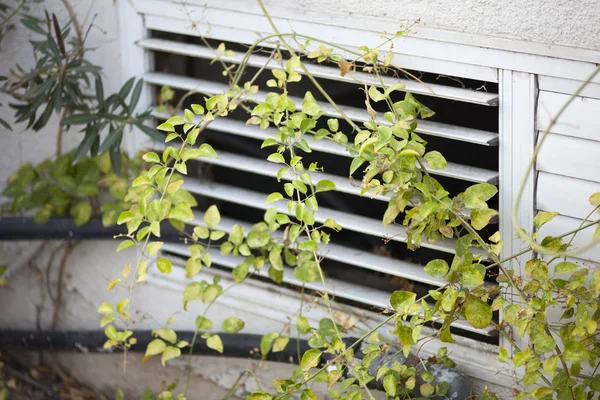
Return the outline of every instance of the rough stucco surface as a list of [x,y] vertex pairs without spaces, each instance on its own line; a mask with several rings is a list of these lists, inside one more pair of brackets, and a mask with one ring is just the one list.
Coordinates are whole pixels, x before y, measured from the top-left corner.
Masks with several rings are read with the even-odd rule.
[[307,10],[381,18],[399,22],[413,21],[420,18],[422,26],[445,29],[474,34],[480,34],[552,44],[556,44],[600,50],[600,0],[563,1],[559,0],[465,0],[461,1],[447,0],[317,0],[279,0],[267,2],[274,5],[301,8]]

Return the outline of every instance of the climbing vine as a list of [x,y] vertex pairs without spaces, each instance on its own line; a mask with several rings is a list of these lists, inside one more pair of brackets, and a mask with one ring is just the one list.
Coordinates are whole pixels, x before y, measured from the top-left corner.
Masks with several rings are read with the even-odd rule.
[[[435,364],[453,366],[444,347],[435,358],[425,359],[418,354],[422,344],[433,336],[423,334],[425,326],[437,321],[436,338],[452,344],[451,324],[461,318],[481,330],[493,324],[511,348],[499,347],[499,361],[512,364],[520,376],[519,399],[590,399],[600,390],[598,330],[600,285],[600,272],[578,267],[566,257],[581,251],[572,247],[574,236],[584,229],[595,229],[594,241],[600,236],[596,214],[600,205],[600,193],[590,193],[589,201],[595,208],[578,229],[559,236],[540,238],[537,231],[557,214],[543,211],[534,218],[536,232],[517,231],[529,247],[505,259],[499,259],[503,241],[498,231],[487,238],[480,233],[497,213],[486,204],[499,192],[493,184],[476,184],[453,196],[429,172],[448,166],[442,153],[427,150],[427,141],[415,132],[420,119],[431,117],[435,113],[408,92],[400,102],[392,99],[393,93],[406,90],[402,84],[386,85],[380,75],[394,67],[381,47],[342,49],[354,59],[342,58],[336,45],[313,38],[305,45],[299,44],[302,34],[279,32],[261,1],[257,0],[275,33],[252,44],[240,65],[222,64],[230,81],[229,89],[180,111],[158,126],[168,145],[161,154],[152,150],[141,157],[149,167],[135,178],[123,200],[130,205],[116,220],[127,228],[116,251],[136,246],[140,258],[109,283],[108,289],[121,288],[127,294],[114,304],[105,301],[98,309],[107,338],[105,347],[124,350],[126,363],[128,350],[136,341],[133,325],[136,287],[146,280],[151,267],[166,275],[172,272],[172,261],[160,253],[162,222],[168,221],[185,236],[190,255],[184,268],[189,281],[182,295],[182,310],[192,301],[205,304],[204,312],[198,316],[192,341],[181,341],[168,319],[154,334],[143,359],[159,356],[163,364],[188,352],[189,361],[199,339],[218,354],[224,350],[220,332],[235,333],[244,328],[244,320],[231,316],[216,328],[208,311],[218,298],[263,269],[271,280],[279,284],[287,267],[301,283],[319,282],[323,288],[319,295],[329,315],[318,326],[311,326],[300,310],[294,314],[298,334],[308,335],[311,348],[299,356],[300,364],[297,372],[247,396],[251,400],[286,399],[297,393],[302,400],[318,398],[308,383],[325,380],[332,399],[373,399],[372,386],[378,381],[389,399],[452,397],[449,383],[432,374]],[[301,154],[311,152],[311,141],[326,140],[346,148],[353,158],[348,174],[361,186],[363,195],[390,195],[390,200],[381,221],[385,225],[401,224],[406,230],[408,248],[439,241],[455,241],[455,256],[450,264],[443,260],[429,260],[424,270],[431,276],[444,279],[447,283],[419,298],[413,292],[402,290],[392,292],[387,317],[352,342],[344,340],[348,333],[334,313],[321,262],[322,255],[341,227],[334,219],[316,214],[322,193],[337,189],[332,181],[314,178],[323,169],[318,162],[306,163]],[[248,112],[247,124],[277,128],[277,134],[263,141],[261,147],[273,150],[266,160],[280,166],[277,176],[281,189],[266,196],[265,203],[285,206],[269,208],[261,220],[248,229],[235,224],[230,230],[222,229],[220,212],[214,204],[205,210],[201,221],[196,220],[193,208],[198,204],[184,186],[189,163],[198,158],[219,156],[208,143],[199,144],[199,136],[215,119],[226,118],[239,108]],[[360,126],[347,117],[305,66],[309,62],[338,64],[343,75],[360,68],[371,73],[379,84],[363,83],[365,108],[371,118]],[[212,266],[212,247],[241,260],[232,272],[233,284],[225,288],[217,277],[211,281],[198,279],[200,269]],[[263,67],[248,81],[242,81],[250,53],[265,40],[278,41],[269,62],[281,64],[269,72]],[[307,78],[338,115],[332,116],[309,90],[298,103],[289,96],[288,87]],[[265,334],[259,350],[263,358],[287,347],[291,340],[284,331]],[[62,122],[67,125],[77,122],[93,127],[101,120],[91,115],[75,114]],[[417,364],[380,362],[390,352],[419,359]],[[265,85],[270,89],[265,99],[257,99],[257,78],[262,74],[271,74]],[[378,332],[391,324],[396,341],[389,343]],[[519,256],[528,256],[521,276],[512,261]],[[493,267],[499,269],[495,285],[483,284]],[[132,107],[125,106],[124,122],[130,123]],[[400,31],[385,40],[385,44],[407,33]],[[386,112],[376,112],[373,103],[385,105]],[[549,317],[550,310],[562,313],[559,320]],[[161,97],[168,102],[173,95],[166,89]],[[495,311],[502,313],[498,325],[492,318]],[[174,398],[172,392],[164,392],[160,398]],[[221,44],[216,54],[229,51]],[[187,396],[188,383],[179,397]],[[487,391],[480,398],[493,398]],[[192,231],[184,229],[193,221]]]

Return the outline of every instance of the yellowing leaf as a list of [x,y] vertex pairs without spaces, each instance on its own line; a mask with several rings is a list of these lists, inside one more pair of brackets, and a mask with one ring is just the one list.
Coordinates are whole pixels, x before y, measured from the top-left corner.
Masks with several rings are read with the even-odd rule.
[[545,224],[550,221],[560,213],[556,212],[539,212],[534,218],[534,226],[538,229]]
[[447,162],[446,160],[440,152],[436,151],[430,151],[424,155],[424,158],[430,168],[434,170],[441,170],[446,168],[447,166]]
[[222,326],[223,331],[229,333],[236,333],[243,329],[245,325],[244,321],[239,318],[235,317],[229,317],[223,321]]
[[429,262],[425,267],[425,272],[429,275],[433,277],[444,277],[448,273],[449,269],[448,263],[444,260],[440,259],[436,259]]
[[223,353],[223,344],[221,339],[219,335],[211,335],[207,340],[207,346],[212,349],[215,350],[220,353]]
[[319,365],[320,360],[322,352],[320,350],[312,348],[308,350],[303,354],[302,359],[300,365],[303,371],[307,371]]
[[393,308],[398,312],[404,314],[408,313],[410,309],[415,302],[416,298],[416,294],[411,292],[405,291],[396,291],[391,294],[390,302]]
[[463,312],[468,322],[475,328],[479,329],[483,329],[487,327],[491,322],[493,313],[491,307],[487,303],[476,297],[471,296],[463,307]]
[[173,346],[168,346],[162,353],[161,362],[164,367],[166,363],[166,362],[170,360],[180,356],[182,351],[178,348]]
[[216,205],[211,205],[206,211],[204,215],[204,221],[207,226],[208,227],[212,229],[213,229],[220,223],[221,217],[218,209]]
[[476,208],[471,210],[471,221],[472,225],[476,230],[480,230],[487,226],[492,217],[493,217],[499,213],[495,210],[487,208],[483,209],[478,209]]
[[97,312],[104,315],[114,312],[113,306],[109,303],[107,302],[105,302],[101,304]]
[[147,249],[147,251],[149,256],[153,256],[159,251],[163,244],[163,242],[158,241],[148,244]]
[[160,339],[155,339],[148,344],[145,354],[146,357],[160,354],[165,350],[166,346],[165,342]]
[[116,278],[112,280],[107,287],[107,291],[109,291],[113,289],[117,284],[121,282],[121,279],[117,278]]
[[593,206],[600,206],[600,192],[598,192],[593,194],[592,194],[589,199],[590,204]]
[[172,271],[172,265],[169,259],[165,258],[157,258],[156,263],[157,267],[161,273],[166,274],[170,274]]

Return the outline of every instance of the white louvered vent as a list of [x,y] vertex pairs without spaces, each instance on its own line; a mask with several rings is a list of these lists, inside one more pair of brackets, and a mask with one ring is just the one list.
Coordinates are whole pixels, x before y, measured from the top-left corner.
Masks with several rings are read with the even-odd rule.
[[[323,194],[315,220],[322,223],[326,218],[334,218],[344,229],[341,233],[332,235],[332,243],[322,251],[323,265],[329,281],[328,288],[337,299],[375,311],[388,308],[390,291],[408,288],[422,294],[445,282],[428,276],[422,267],[429,259],[442,258],[451,261],[455,243],[449,240],[422,244],[422,248],[413,252],[406,248],[407,235],[400,224],[384,228],[381,221],[389,196],[378,195],[372,199],[360,197],[360,186],[347,177],[352,155],[342,147],[325,140],[315,142],[307,139],[314,153],[302,153],[306,160],[318,160],[326,169],[318,177],[333,180],[338,190],[334,193]],[[446,77],[428,72],[420,76],[426,85],[404,78],[391,76],[383,77],[386,85],[402,82],[411,93],[437,113],[432,119],[420,121],[417,131],[428,143],[428,150],[440,150],[449,161],[447,169],[440,171],[431,171],[454,196],[474,183],[486,182],[498,185],[498,96],[496,83]],[[270,205],[265,204],[266,195],[281,188],[274,178],[279,168],[265,160],[267,153],[260,149],[261,141],[276,134],[274,127],[264,130],[245,123],[246,114],[237,113],[231,118],[215,120],[203,134],[204,139],[213,145],[220,158],[202,160],[194,177],[187,177],[185,187],[199,197],[201,208],[217,202],[224,217],[219,228],[228,231],[235,223],[248,227],[262,218],[262,214]],[[198,38],[154,30],[150,38],[137,42],[152,56],[154,68],[144,74],[144,80],[156,90],[165,85],[177,90],[178,97],[188,91],[197,91],[198,95],[189,97],[188,102],[201,102],[201,95],[217,94],[227,90],[226,80],[221,75],[221,65],[211,63],[215,52],[201,44]],[[365,103],[362,86],[348,75],[342,77],[336,65],[309,64],[309,70],[327,89],[349,118],[358,123],[366,122],[370,117],[361,105]],[[476,329],[460,319],[453,326],[457,333],[496,343],[492,328]],[[226,269],[233,269],[241,261],[230,256],[222,256],[216,250],[212,255],[214,264]],[[316,92],[306,78],[290,88],[298,105],[305,90],[311,90],[319,100]],[[269,59],[263,52],[250,57],[249,67],[260,68]],[[171,244],[163,249],[182,256],[189,254],[185,245]],[[284,283],[297,287],[301,285],[290,270],[285,272]],[[355,77],[374,85],[381,85],[368,74],[356,71]],[[332,107],[321,100],[320,105],[328,116],[340,117]],[[224,62],[237,64],[241,61],[243,50],[232,57],[222,58]],[[248,43],[228,43],[228,48],[242,48],[253,40],[248,37]],[[169,118],[169,113],[154,111],[158,121]],[[322,290],[321,284],[316,283],[305,286],[315,291]],[[271,60],[267,68],[278,68],[279,64]],[[265,70],[261,88],[271,74]],[[289,213],[283,204],[276,207],[280,212]],[[261,101],[267,93],[259,92],[255,97]],[[496,220],[490,230],[490,235],[498,229]],[[203,220],[200,213],[196,219]]]

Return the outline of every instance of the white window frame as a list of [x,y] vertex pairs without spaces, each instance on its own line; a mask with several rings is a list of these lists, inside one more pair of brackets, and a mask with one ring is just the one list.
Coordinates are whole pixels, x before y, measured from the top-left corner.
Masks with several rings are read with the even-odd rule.
[[[515,236],[511,218],[512,204],[527,168],[536,141],[536,103],[538,90],[574,90],[578,82],[586,78],[595,67],[594,60],[600,59],[600,51],[579,49],[437,30],[419,27],[419,34],[404,38],[395,44],[393,62],[407,68],[499,83],[500,189],[500,230],[505,243],[501,256],[509,256],[525,247]],[[256,3],[248,0],[186,0],[187,12],[181,4],[170,4],[169,0],[134,0],[119,2],[122,72],[122,81],[150,70],[151,60],[144,50],[135,46],[135,42],[146,37],[149,28],[185,34],[201,34],[224,40],[244,42],[250,37],[271,34],[271,29]],[[354,16],[325,15],[321,12],[304,11],[300,13],[281,6],[273,6],[268,8],[276,24],[283,30],[301,32],[319,32],[314,35],[348,47],[359,45],[375,46],[380,43],[380,31],[394,32],[398,27],[388,22]],[[463,371],[473,377],[509,387],[514,383],[514,377],[504,364],[497,361],[497,347],[459,337],[456,344],[449,344],[433,341],[424,348],[424,353],[434,353],[439,346],[447,346]],[[528,177],[518,216],[520,224],[531,232],[535,210],[535,172]],[[285,319],[284,310],[270,302],[270,294],[259,284],[251,284],[257,310],[270,307],[269,316],[278,315]],[[127,143],[129,150],[140,149],[147,140],[139,131]],[[276,304],[288,306],[299,300],[297,296],[282,288],[279,292],[286,300]],[[232,308],[248,308],[248,299],[232,298],[224,301]],[[585,90],[600,98],[600,75]],[[140,99],[140,108],[151,104],[150,88],[146,88]],[[182,289],[185,284],[182,276],[171,279],[167,286]],[[190,28],[189,14],[198,17],[194,32]],[[512,265],[518,269],[524,259],[515,259]],[[369,317],[376,323],[379,317],[374,314]],[[510,348],[506,341],[501,340],[501,345]],[[197,12],[188,14],[190,8]]]

